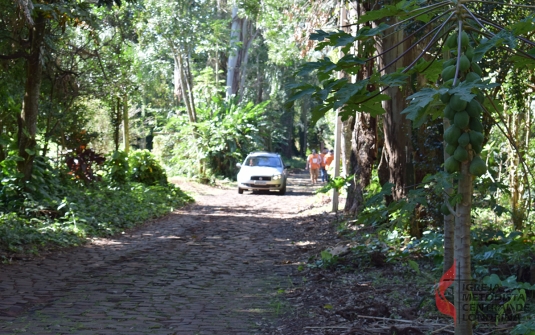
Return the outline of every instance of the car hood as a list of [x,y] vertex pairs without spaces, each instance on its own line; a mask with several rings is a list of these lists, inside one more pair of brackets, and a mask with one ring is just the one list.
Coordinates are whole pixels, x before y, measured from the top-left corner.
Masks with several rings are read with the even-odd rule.
[[239,175],[248,176],[272,176],[277,174],[281,174],[283,172],[283,168],[268,167],[256,166],[251,167],[249,166],[242,166],[239,172]]

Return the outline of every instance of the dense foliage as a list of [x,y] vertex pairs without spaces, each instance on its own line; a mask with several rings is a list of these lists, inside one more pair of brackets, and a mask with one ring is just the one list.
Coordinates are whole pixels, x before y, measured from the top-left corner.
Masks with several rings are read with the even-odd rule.
[[[254,150],[276,151],[301,164],[309,149],[334,146],[335,115],[342,115],[342,175],[332,181],[323,191],[345,190],[349,227],[368,227],[372,232],[359,241],[354,253],[365,258],[379,250],[397,259],[424,257],[439,273],[439,266],[451,267],[453,221],[474,241],[463,246],[473,262],[465,267],[477,279],[499,281],[509,289],[533,290],[520,282],[535,281],[535,273],[527,277],[527,260],[533,259],[535,171],[535,114],[533,110],[534,6],[519,0],[508,1],[364,1],[246,0],[242,1],[186,0],[162,1],[152,0],[80,2],[65,0],[32,2],[0,0],[0,247],[5,253],[82,243],[88,237],[115,234],[191,200],[166,182],[168,176],[179,174],[206,181],[216,178],[235,178],[237,163]],[[336,265],[336,259],[323,252],[323,264]],[[529,333],[530,321],[515,333]]]
[[[131,152],[130,158],[120,152],[112,155],[106,169],[95,171],[97,178],[89,180],[76,174],[69,174],[69,169],[55,169],[45,160],[36,161],[34,174],[35,178],[28,184],[21,184],[14,169],[10,170],[4,163],[13,160],[9,159],[3,162],[1,199],[0,204],[0,252],[7,261],[8,253],[35,252],[49,248],[79,245],[92,237],[102,237],[116,234],[164,214],[193,200],[172,184],[168,184],[163,171],[159,164],[146,152]],[[133,160],[132,169],[114,169],[118,165],[119,157],[123,157],[122,163]]]

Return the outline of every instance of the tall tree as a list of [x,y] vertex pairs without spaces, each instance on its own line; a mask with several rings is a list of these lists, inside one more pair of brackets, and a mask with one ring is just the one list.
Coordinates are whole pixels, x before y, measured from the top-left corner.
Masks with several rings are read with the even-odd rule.
[[[43,67],[48,65],[48,59],[45,49],[51,46],[57,36],[50,34],[53,27],[65,28],[67,24],[86,24],[92,22],[88,14],[89,5],[68,1],[45,1],[36,6],[30,1],[19,0],[12,5],[21,10],[18,12],[12,8],[8,13],[14,15],[11,19],[14,23],[9,32],[14,42],[9,54],[0,55],[1,59],[12,59],[19,58],[24,61],[26,69],[23,100],[21,104],[21,111],[18,121],[17,141],[19,160],[17,165],[19,172],[23,174],[22,180],[27,182],[31,178],[36,148],[37,123],[39,114],[39,101],[41,90]],[[99,1],[99,4],[113,5],[113,0]],[[21,12],[21,16],[16,15]]]

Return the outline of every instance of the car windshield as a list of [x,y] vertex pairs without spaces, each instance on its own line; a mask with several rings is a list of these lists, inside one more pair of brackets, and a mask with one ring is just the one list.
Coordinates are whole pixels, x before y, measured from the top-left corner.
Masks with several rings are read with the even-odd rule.
[[281,162],[279,161],[281,160],[276,157],[259,156],[256,156],[252,157],[248,157],[245,163],[246,166],[257,166],[276,167],[281,167]]

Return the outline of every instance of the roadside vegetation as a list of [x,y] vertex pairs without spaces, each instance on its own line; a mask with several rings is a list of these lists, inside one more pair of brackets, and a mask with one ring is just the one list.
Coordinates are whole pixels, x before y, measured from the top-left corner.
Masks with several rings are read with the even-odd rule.
[[8,160],[0,163],[3,168],[0,207],[0,256],[2,262],[10,262],[12,258],[26,257],[54,249],[82,245],[92,238],[112,236],[123,233],[147,221],[164,215],[194,200],[172,184],[167,182],[166,174],[148,151],[134,151],[128,156],[120,152],[115,153],[104,162],[104,157],[94,157],[94,160],[86,160],[85,173],[77,175],[78,170],[53,168],[50,161],[40,160],[35,163],[34,178],[30,182],[23,184],[18,180],[16,170],[9,167]]

